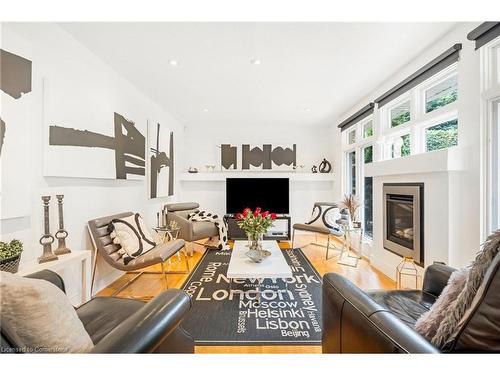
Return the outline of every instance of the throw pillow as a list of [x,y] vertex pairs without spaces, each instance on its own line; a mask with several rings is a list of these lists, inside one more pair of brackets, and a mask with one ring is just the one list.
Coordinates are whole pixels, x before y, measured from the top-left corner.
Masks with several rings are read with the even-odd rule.
[[343,224],[349,225],[349,215],[347,210],[334,206],[327,204],[318,204],[314,206],[310,221],[306,223],[306,224],[318,227],[325,228],[329,229],[332,234],[337,236],[341,236],[345,233],[342,227]]
[[92,341],[78,317],[74,308],[65,294],[58,287],[47,281],[43,280],[25,278],[5,272],[0,272],[0,319],[11,326],[23,343],[21,351],[29,353],[35,352],[64,353],[78,353],[89,352],[93,347]]
[[440,325],[432,341],[434,345],[440,348],[444,348],[447,343],[453,340],[457,333],[457,328],[460,321],[464,316],[467,310],[472,306],[472,302],[481,284],[488,269],[497,253],[500,251],[500,230],[498,230],[490,235],[484,244],[482,249],[471,264],[465,287],[450,306],[447,314]]
[[423,336],[429,341],[432,341],[441,323],[447,314],[450,306],[465,286],[469,272],[468,268],[462,268],[452,273],[446,287],[443,290],[436,301],[428,312],[422,314],[415,324],[415,330]]
[[110,235],[115,244],[119,244],[121,248],[119,251],[123,258],[124,264],[128,264],[132,260],[152,249],[156,246],[156,244],[141,216],[137,213],[127,217],[112,220],[109,226]]

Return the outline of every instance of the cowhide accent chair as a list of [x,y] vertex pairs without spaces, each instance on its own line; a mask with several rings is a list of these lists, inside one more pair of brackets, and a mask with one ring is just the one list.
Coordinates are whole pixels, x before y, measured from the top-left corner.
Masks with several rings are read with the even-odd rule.
[[[185,249],[185,240],[179,239],[165,243],[159,243],[151,250],[125,264],[121,254],[119,252],[121,246],[114,243],[110,236],[109,225],[112,220],[129,216],[134,214],[131,212],[125,212],[114,215],[99,218],[88,221],[88,229],[96,251],[94,255],[92,271],[91,294],[93,293],[93,289],[97,264],[97,256],[100,254],[106,263],[117,269],[129,273],[136,274],[133,278],[113,293],[113,296],[119,293],[142,275],[145,274],[163,274],[165,285],[165,289],[168,289],[168,283],[167,274],[185,274],[189,273],[189,265],[186,252],[185,255],[185,261],[186,271],[166,271],[165,262],[182,249]],[[157,264],[161,265],[161,271],[149,270],[143,270],[146,268]]]

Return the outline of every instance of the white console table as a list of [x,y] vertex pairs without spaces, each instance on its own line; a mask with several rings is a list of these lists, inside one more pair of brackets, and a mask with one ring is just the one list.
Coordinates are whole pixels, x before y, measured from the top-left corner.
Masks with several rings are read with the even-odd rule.
[[[63,255],[59,255],[57,260],[44,263],[38,263],[37,258],[20,264],[19,270],[16,274],[23,276],[46,269],[50,270],[59,274],[65,282],[66,292],[72,303],[76,305],[84,303],[91,299],[90,292],[91,266],[91,256],[92,252],[88,250],[81,250],[73,251]],[[79,269],[79,274],[75,276],[75,268]]]

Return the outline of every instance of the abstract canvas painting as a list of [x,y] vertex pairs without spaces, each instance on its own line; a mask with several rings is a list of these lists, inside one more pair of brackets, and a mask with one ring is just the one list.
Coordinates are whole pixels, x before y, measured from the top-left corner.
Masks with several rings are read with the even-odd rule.
[[153,199],[161,197],[172,196],[174,193],[174,136],[173,132],[166,129],[160,123],[150,122],[148,126],[149,164],[149,198]]
[[105,71],[95,71],[75,86],[73,76],[73,67],[58,74],[43,77],[44,133],[44,143],[43,174],[48,177],[67,177],[101,179],[134,180],[146,180],[146,146],[147,118],[142,104],[129,86],[120,79],[107,75]]
[[86,130],[81,130],[51,125],[49,129],[49,146],[56,146],[97,148],[108,149],[114,151],[116,179],[127,179],[129,175],[145,176],[145,138],[135,126],[134,122],[115,112],[113,117],[114,119],[114,136],[110,136]]
[[1,191],[1,219],[5,219],[26,216],[30,214],[30,180],[32,164],[30,136],[33,112],[32,73],[32,62],[29,56],[32,47],[22,39],[13,37],[8,39],[13,45],[4,45],[0,52],[0,94],[1,106],[2,110],[0,120],[0,135]]
[[241,170],[291,170],[296,165],[297,149],[296,144],[288,145],[275,145],[269,144],[257,145],[243,144],[238,151],[238,146],[234,146],[229,144],[220,144],[220,162],[222,170],[238,170],[239,165]]

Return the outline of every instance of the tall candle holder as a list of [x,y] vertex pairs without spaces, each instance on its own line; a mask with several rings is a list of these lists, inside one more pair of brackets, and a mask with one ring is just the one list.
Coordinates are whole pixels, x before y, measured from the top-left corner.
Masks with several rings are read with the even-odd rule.
[[58,202],[59,224],[59,230],[55,233],[55,237],[58,241],[58,247],[54,250],[54,254],[59,255],[65,254],[67,253],[71,253],[71,251],[66,245],[65,239],[67,238],[68,232],[64,229],[63,208],[63,201],[64,195],[56,195]]
[[53,254],[52,249],[52,244],[55,240],[54,236],[50,235],[49,212],[49,205],[51,197],[49,196],[42,196],[42,199],[44,207],[44,233],[38,242],[43,246],[43,251],[42,255],[38,259],[38,263],[43,263],[55,260],[59,258]]

